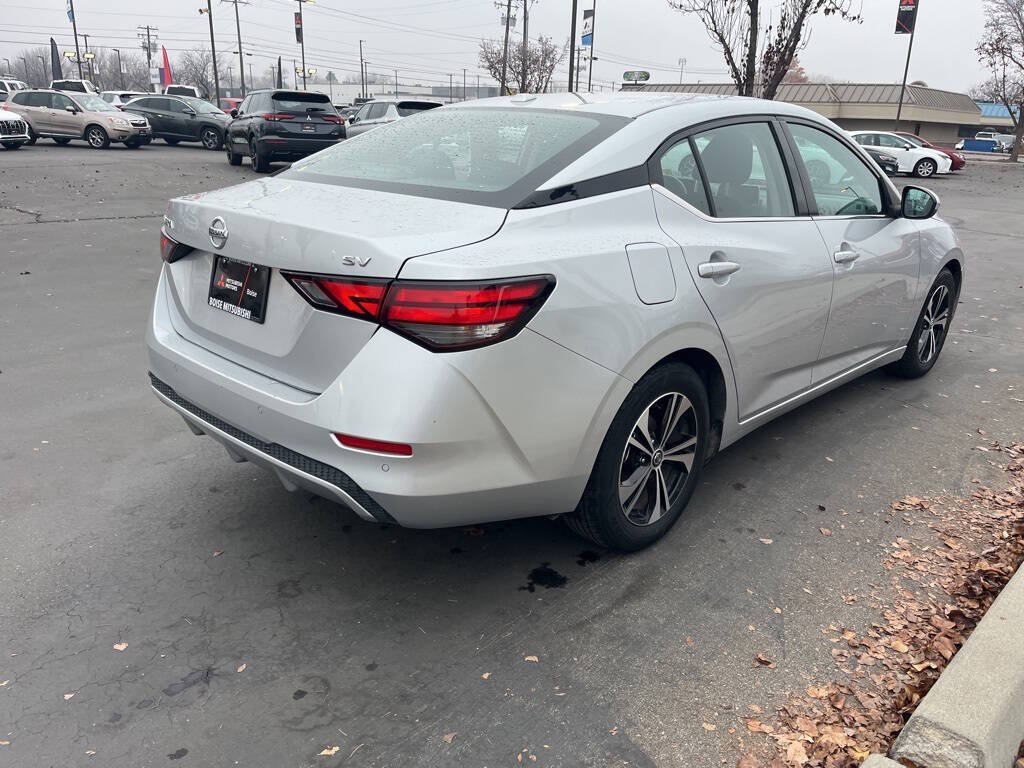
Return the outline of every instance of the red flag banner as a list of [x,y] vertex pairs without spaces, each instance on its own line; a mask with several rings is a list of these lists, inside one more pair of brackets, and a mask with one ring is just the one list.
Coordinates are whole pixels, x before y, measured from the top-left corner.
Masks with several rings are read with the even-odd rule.
[[301,44],[303,40],[302,21],[301,13],[295,12],[294,16],[295,24],[295,28],[296,42]]
[[166,48],[162,46],[162,56],[163,60],[162,75],[162,85],[166,86],[174,83],[173,76]]

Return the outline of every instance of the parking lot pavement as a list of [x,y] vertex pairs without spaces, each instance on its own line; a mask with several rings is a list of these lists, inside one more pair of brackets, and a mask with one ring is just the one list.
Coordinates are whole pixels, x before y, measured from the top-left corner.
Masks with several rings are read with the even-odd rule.
[[[881,547],[897,535],[917,535],[888,510],[896,497],[969,489],[971,479],[998,476],[979,442],[1024,440],[1022,327],[1024,323],[1024,172],[1007,166],[974,163],[958,176],[928,182],[943,199],[942,213],[958,227],[969,261],[962,303],[942,357],[929,377],[907,383],[874,373],[779,419],[727,450],[710,464],[687,514],[661,544],[631,557],[600,553],[545,518],[438,532],[370,525],[326,501],[286,492],[270,474],[230,460],[211,440],[194,437],[148,390],[143,335],[159,264],[158,229],[166,198],[254,178],[247,165],[230,169],[222,153],[156,144],[136,152],[41,144],[0,155],[0,745],[0,765],[455,766],[533,764],[540,766],[709,766],[735,760],[748,704],[770,710],[833,665],[822,630],[831,623],[853,626],[873,619],[867,601],[847,606],[840,597],[882,580]],[[751,665],[758,652],[777,662],[777,669]]]

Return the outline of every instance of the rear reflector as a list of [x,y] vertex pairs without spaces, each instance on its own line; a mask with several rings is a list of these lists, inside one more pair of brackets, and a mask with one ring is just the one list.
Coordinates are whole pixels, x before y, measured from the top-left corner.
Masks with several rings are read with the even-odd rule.
[[350,448],[397,456],[413,456],[412,445],[377,440],[338,433],[334,433],[335,439],[342,445]]
[[455,281],[449,282],[364,279],[282,272],[283,277],[314,307],[339,314],[377,322],[418,344],[434,351],[454,351],[474,348],[498,342],[517,334],[538,311],[555,285],[554,276],[546,275],[488,281]]

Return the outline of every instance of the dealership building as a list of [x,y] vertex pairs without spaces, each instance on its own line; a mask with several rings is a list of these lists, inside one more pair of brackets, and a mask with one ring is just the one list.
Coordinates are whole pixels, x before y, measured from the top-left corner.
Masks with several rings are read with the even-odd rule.
[[[832,120],[846,130],[894,130],[900,94],[900,84],[812,83],[791,84],[780,84],[775,99],[804,106]],[[953,145],[962,137],[974,135],[983,126],[982,110],[968,94],[936,89],[916,84],[906,86],[898,130],[913,132],[936,144]],[[735,95],[738,91],[733,83],[662,84],[628,83],[623,85],[623,90],[655,92],[687,92],[726,95]]]

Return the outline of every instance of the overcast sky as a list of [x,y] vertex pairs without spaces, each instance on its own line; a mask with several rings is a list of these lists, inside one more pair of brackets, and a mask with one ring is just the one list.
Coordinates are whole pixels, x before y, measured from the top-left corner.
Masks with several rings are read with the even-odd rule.
[[[501,38],[500,13],[490,0],[317,0],[304,5],[307,66],[316,66],[322,75],[332,69],[339,78],[358,72],[359,39],[363,39],[370,70],[391,73],[398,68],[401,83],[446,84],[450,72],[460,81],[465,67],[471,84],[479,73],[476,52],[481,38]],[[648,69],[654,82],[678,82],[680,57],[686,57],[686,81],[728,81],[721,55],[711,45],[698,21],[670,9],[666,0],[598,0],[595,35],[595,82],[610,87],[626,69]],[[857,82],[896,82],[900,81],[909,37],[893,35],[898,0],[863,0],[863,24],[852,24],[825,17],[813,19],[809,45],[800,57],[807,72]],[[940,89],[965,90],[985,77],[973,49],[983,27],[981,0],[922,0],[910,76]],[[206,0],[75,0],[79,33],[90,34],[90,45],[129,48],[137,44],[135,26],[147,23],[159,28],[159,38],[174,59],[175,51],[210,42],[206,18],[197,12]],[[0,67],[6,68],[5,56],[20,74],[22,64],[13,58],[23,47],[46,44],[52,34],[62,50],[73,48],[72,29],[65,12],[66,0],[0,0]],[[254,54],[255,67],[265,69],[279,56],[299,56],[292,26],[296,0],[251,0],[240,8],[243,46]],[[571,0],[536,0],[530,14],[530,36],[547,35],[561,41],[569,36]],[[234,5],[228,0],[212,3],[218,48],[229,53],[235,49]],[[590,8],[594,0],[580,0],[579,9]],[[560,67],[564,81],[567,66]]]

